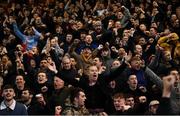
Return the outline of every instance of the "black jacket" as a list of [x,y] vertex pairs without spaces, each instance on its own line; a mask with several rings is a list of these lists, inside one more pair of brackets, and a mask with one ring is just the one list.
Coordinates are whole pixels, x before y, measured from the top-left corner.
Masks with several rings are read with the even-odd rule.
[[126,65],[124,62],[121,66],[109,74],[107,75],[99,75],[98,79],[95,85],[91,86],[89,86],[89,81],[87,77],[81,77],[79,81],[75,79],[70,79],[62,77],[62,79],[72,85],[78,87],[82,87],[80,88],[84,89],[87,98],[86,101],[86,107],[89,109],[96,109],[96,108],[100,109],[104,109],[105,105],[106,105],[106,101],[108,97],[108,92],[106,91],[109,83],[111,81],[117,77],[118,77],[118,75],[122,73],[126,66]]

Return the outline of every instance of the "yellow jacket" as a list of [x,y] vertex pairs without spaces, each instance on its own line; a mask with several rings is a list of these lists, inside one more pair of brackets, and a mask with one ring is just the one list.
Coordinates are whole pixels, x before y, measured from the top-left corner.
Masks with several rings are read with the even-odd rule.
[[179,36],[175,33],[170,33],[169,35],[165,36],[159,38],[158,43],[158,44],[166,50],[171,51],[172,47],[173,46],[169,43],[167,42],[171,42],[170,41],[174,43],[176,45],[180,43],[177,41],[179,38]]

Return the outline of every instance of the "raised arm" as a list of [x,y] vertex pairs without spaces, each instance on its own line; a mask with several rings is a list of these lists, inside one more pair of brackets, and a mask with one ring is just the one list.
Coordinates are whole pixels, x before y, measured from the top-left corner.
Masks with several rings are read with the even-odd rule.
[[77,39],[76,38],[70,47],[70,48],[68,52],[72,58],[73,56],[77,62],[79,65],[79,66],[83,67],[82,62],[83,62],[80,56],[81,55],[78,55],[75,51],[76,48],[80,41]]
[[68,1],[65,6],[64,9],[65,10],[67,10],[68,9],[71,2],[71,0],[68,0]]
[[92,12],[95,12],[97,10],[97,6],[98,7],[100,2],[99,1],[99,0],[95,3],[97,4],[95,5]]
[[33,31],[34,31],[35,35],[36,38],[40,38],[41,34],[41,33],[37,31],[34,27],[32,27]]
[[86,79],[88,78],[84,77],[81,77],[80,80],[78,80],[74,78],[68,78],[64,77],[64,75],[60,72],[62,71],[58,71],[58,73],[56,74],[59,78],[60,76],[62,80],[71,85],[75,87],[85,88],[86,86]]
[[84,0],[80,0],[79,3],[79,8],[83,11],[84,10],[83,1]]
[[115,79],[116,78],[120,75],[122,74],[120,73],[124,73],[123,72],[126,68],[127,64],[125,62],[127,61],[122,61],[122,64],[117,68],[113,70],[111,70],[111,72],[109,74],[105,75],[103,75],[103,80],[104,78],[107,83],[108,83]]
[[145,68],[145,73],[146,77],[147,77],[155,84],[162,90],[163,87],[161,78],[157,75],[148,67]]
[[120,7],[125,10],[124,11],[124,13],[123,11],[124,17],[121,22],[122,24],[123,29],[125,27],[126,27],[129,22],[128,21],[129,18],[130,20],[131,16],[129,9],[128,9],[124,6]]
[[126,18],[126,19],[130,19],[131,18],[131,14],[129,10],[129,9],[124,6],[121,7],[124,8],[124,14]]
[[21,39],[24,44],[26,40],[26,38],[25,40],[26,36],[27,35],[25,35],[21,32],[17,26],[17,23],[15,22],[13,22],[13,28],[14,32],[16,35],[17,36]]
[[154,70],[152,71],[156,70],[156,68],[158,68],[160,58],[161,58],[162,49],[158,44],[156,47],[155,59],[154,59],[149,63],[148,67],[152,70]]
[[42,50],[41,54],[48,54],[50,50],[50,40],[49,39],[51,38],[48,38],[46,42],[46,44]]
[[162,36],[164,37],[160,37],[158,41],[158,45],[159,43],[160,45],[168,40],[170,38],[167,36]]
[[108,0],[107,11],[111,10],[110,9],[111,4],[111,0]]
[[169,76],[163,77],[163,90],[162,97],[160,101],[160,104],[157,111],[157,114],[161,114],[162,116],[162,114],[167,115],[174,114],[173,110],[174,106],[171,104],[171,100],[170,98],[172,90],[172,88],[175,82],[175,78],[171,75],[167,75]]

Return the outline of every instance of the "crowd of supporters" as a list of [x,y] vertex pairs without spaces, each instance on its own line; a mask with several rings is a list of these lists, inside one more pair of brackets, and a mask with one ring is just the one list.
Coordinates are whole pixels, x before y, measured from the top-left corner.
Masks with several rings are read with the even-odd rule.
[[142,115],[165,114],[180,114],[180,26],[179,22],[180,18],[180,11],[179,0],[45,0],[8,0],[5,5],[0,3],[0,105],[0,115],[54,115],[58,116],[63,115],[110,115],[131,114]]

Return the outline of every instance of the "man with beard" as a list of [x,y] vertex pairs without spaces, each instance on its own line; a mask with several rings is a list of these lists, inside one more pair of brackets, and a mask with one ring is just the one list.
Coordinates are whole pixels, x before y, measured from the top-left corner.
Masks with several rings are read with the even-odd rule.
[[92,34],[93,41],[96,43],[101,44],[108,42],[111,44],[114,42],[113,33],[111,31],[107,31],[104,29],[101,21],[96,21],[93,26],[94,26],[94,32]]
[[98,46],[93,40],[92,36],[90,35],[86,35],[83,41],[81,40],[82,41],[79,48],[77,52],[80,53],[81,50],[86,46],[87,46],[92,49],[93,49],[93,50],[97,48]]
[[28,114],[30,114],[31,110],[30,110],[33,103],[33,95],[29,88],[24,88],[24,90],[22,92],[21,97],[21,101],[26,107]]
[[3,91],[2,95],[4,98],[5,99],[1,102],[0,107],[0,115],[27,115],[27,111],[24,105],[20,103],[19,103],[14,99],[15,95],[15,93],[13,87],[10,85],[5,85],[3,89]]

